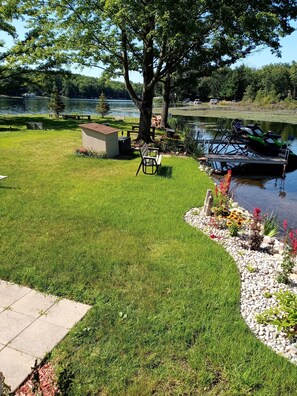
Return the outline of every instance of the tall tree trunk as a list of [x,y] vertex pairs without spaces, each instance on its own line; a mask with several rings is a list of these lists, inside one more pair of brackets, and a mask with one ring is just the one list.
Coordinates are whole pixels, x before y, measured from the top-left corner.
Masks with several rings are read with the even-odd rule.
[[132,100],[140,111],[139,131],[137,140],[142,140],[147,143],[152,141],[150,135],[151,122],[152,114],[154,91],[157,80],[154,71],[153,37],[151,33],[155,30],[155,18],[153,15],[149,20],[149,21],[146,27],[146,37],[143,43],[143,62],[142,66],[143,78],[143,86],[142,97],[140,98],[136,94],[130,81],[129,74],[128,49],[127,44],[127,36],[125,30],[122,31],[122,57],[124,76],[126,87]]
[[162,106],[161,123],[160,127],[164,129],[169,127],[168,120],[169,107],[170,103],[171,91],[171,78],[169,74],[166,77],[165,81],[163,84],[163,97]]
[[147,89],[143,91],[142,100],[139,106],[140,113],[139,132],[137,139],[139,140],[143,140],[144,142],[148,143],[152,141],[150,134],[151,123],[153,102],[154,90],[152,89]]

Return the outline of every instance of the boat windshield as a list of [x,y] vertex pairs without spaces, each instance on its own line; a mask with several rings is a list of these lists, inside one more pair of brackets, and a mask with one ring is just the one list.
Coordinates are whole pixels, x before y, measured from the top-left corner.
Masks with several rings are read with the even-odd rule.
[[247,133],[251,135],[253,135],[253,132],[251,128],[246,127],[242,127],[242,131]]
[[264,142],[271,144],[275,144],[274,140],[270,138],[268,138],[264,140],[266,141]]
[[258,136],[262,136],[263,135],[263,131],[259,128],[256,128],[253,130],[254,134],[254,135]]

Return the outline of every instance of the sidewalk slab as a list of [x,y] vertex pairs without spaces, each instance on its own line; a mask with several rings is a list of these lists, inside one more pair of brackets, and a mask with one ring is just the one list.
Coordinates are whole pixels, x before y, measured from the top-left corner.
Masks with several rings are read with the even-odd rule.
[[48,296],[30,289],[30,292],[26,294],[26,295],[16,302],[11,305],[12,311],[19,312],[23,314],[37,318],[41,315],[51,307],[57,302],[57,298],[52,296]]
[[70,329],[74,326],[76,322],[80,320],[81,317],[85,315],[87,309],[89,309],[87,305],[80,303],[71,301],[69,300],[63,299],[55,303],[46,313],[42,318],[46,321],[53,324]]
[[1,367],[0,369],[3,374],[5,379],[5,383],[10,386],[13,392],[26,378],[31,371],[34,365],[36,358],[32,356],[25,354],[10,348],[6,346],[0,353],[0,362]]
[[42,318],[38,318],[37,320],[28,327],[20,334],[16,338],[10,342],[9,346],[21,352],[33,355],[37,358],[42,359],[46,353],[50,352],[59,341],[64,338],[69,331],[69,329],[62,327],[54,325],[48,322],[45,322]]
[[5,344],[5,345],[13,339],[20,333],[26,329],[29,325],[33,323],[35,319],[33,318],[11,310],[6,310],[0,313],[0,343]]
[[17,301],[31,291],[32,290],[26,287],[21,287],[15,284],[10,283],[0,280],[0,307],[4,308],[4,309],[12,304]]
[[36,361],[40,362],[45,356],[49,352],[64,338],[69,331],[88,311],[91,307],[88,305],[65,299],[60,299],[54,296],[42,294],[27,287],[23,287],[7,282],[0,280],[0,370],[4,375],[6,384],[11,387],[13,393],[25,380],[29,376]]

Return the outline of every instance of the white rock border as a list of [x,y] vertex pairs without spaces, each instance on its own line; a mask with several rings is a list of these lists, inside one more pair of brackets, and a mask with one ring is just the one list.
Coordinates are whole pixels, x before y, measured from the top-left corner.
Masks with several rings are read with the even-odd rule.
[[[291,340],[285,337],[284,333],[277,331],[276,326],[270,325],[262,325],[257,323],[255,318],[257,314],[261,313],[266,309],[276,304],[274,297],[269,298],[265,297],[265,293],[273,293],[283,290],[290,290],[297,293],[297,283],[289,286],[276,282],[277,273],[281,270],[282,255],[278,253],[272,255],[264,251],[254,251],[244,247],[240,237],[230,237],[228,230],[214,228],[210,223],[210,217],[206,217],[202,208],[192,208],[184,216],[185,221],[190,225],[200,230],[210,236],[224,247],[234,259],[238,267],[241,278],[241,313],[245,321],[257,338],[277,353],[289,359],[292,363],[297,364],[297,345],[296,340]],[[283,245],[278,241],[276,241],[276,250],[281,251]]]

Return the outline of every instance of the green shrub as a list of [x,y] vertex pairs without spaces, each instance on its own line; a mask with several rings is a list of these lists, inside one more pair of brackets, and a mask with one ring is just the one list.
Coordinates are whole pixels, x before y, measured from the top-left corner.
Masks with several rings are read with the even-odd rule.
[[271,237],[275,236],[278,232],[279,231],[279,227],[277,215],[274,215],[273,212],[270,215],[266,214],[263,218],[263,234],[266,236]]
[[106,158],[106,153],[104,152],[97,152],[93,150],[87,149],[83,147],[76,149],[75,154],[79,156],[83,156],[97,158]]
[[283,271],[278,274],[277,279],[278,282],[288,284],[290,280],[290,276],[293,272],[296,263],[297,249],[297,232],[293,230],[289,230],[287,220],[284,220],[283,224],[286,233],[284,242],[283,259],[281,266]]
[[263,324],[272,324],[276,326],[278,331],[282,331],[289,337],[296,336],[297,332],[297,295],[290,291],[281,291],[274,294],[279,304],[275,307],[270,308],[266,310],[262,313],[256,316],[257,322]]

